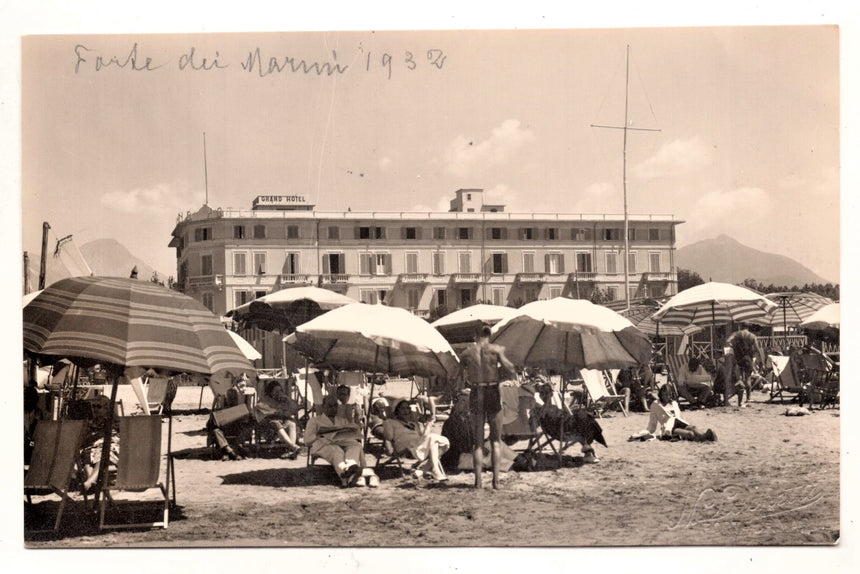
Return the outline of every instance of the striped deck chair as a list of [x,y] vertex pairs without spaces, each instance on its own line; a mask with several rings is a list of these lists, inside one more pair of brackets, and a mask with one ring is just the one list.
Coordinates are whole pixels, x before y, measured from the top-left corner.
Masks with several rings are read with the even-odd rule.
[[79,455],[87,424],[87,420],[64,420],[54,421],[44,420],[38,422],[34,435],[34,447],[30,463],[24,478],[24,490],[28,505],[32,505],[31,495],[47,492],[53,492],[60,496],[61,500],[54,524],[54,531],[58,531],[66,503],[69,499],[68,492],[75,462]]
[[[148,527],[168,527],[169,499],[168,490],[164,483],[159,481],[161,454],[162,421],[159,414],[149,416],[129,416],[119,418],[119,435],[120,439],[119,454],[115,478],[104,487],[100,501],[100,529],[118,529]],[[163,499],[163,515],[160,521],[109,523],[105,522],[106,508],[109,503],[118,507],[136,505],[152,501],[114,501],[110,493],[119,491],[132,492],[143,492],[157,487],[161,492]]]
[[599,418],[602,418],[602,412],[613,405],[616,404],[620,405],[623,415],[627,418],[628,414],[624,404],[624,395],[620,395],[610,392],[604,372],[596,369],[581,369],[580,374],[583,380],[589,399],[589,405]]
[[666,365],[668,370],[669,376],[668,384],[674,385],[675,389],[674,395],[677,397],[677,402],[689,405],[688,401],[678,393],[678,387],[680,374],[685,365],[688,361],[688,358],[684,355],[670,355],[672,354],[666,356]]
[[772,367],[772,388],[769,401],[774,401],[778,399],[781,404],[787,401],[799,400],[801,407],[803,403],[804,387],[802,380],[798,375],[796,366],[789,356],[773,356],[769,356]]

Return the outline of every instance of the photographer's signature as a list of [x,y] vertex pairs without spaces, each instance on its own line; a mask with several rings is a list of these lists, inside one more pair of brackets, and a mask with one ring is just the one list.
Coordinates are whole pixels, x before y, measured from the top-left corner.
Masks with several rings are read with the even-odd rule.
[[775,489],[770,491],[748,488],[736,485],[729,485],[719,489],[708,488],[702,491],[690,508],[684,511],[675,525],[669,527],[670,530],[708,524],[738,521],[746,522],[770,518],[804,509],[821,502],[824,498],[823,490],[815,485],[803,485],[780,490]]

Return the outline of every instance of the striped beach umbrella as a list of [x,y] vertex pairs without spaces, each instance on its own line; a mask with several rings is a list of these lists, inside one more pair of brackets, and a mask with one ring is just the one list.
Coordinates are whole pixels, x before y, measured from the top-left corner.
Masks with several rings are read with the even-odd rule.
[[777,304],[756,292],[740,286],[715,282],[709,282],[686,289],[671,298],[651,317],[662,324],[682,326],[690,325],[711,326],[711,357],[713,360],[714,348],[714,326],[731,322],[744,322],[772,315],[778,308]]
[[829,328],[840,329],[840,303],[833,303],[823,307],[810,316],[798,326],[806,329],[817,330],[825,330]]
[[124,367],[140,367],[210,375],[221,370],[245,371],[253,368],[215,315],[200,303],[190,297],[150,282],[122,278],[74,277],[58,281],[44,290],[23,309],[23,341],[25,350],[35,354],[84,360],[91,363],[107,363]]
[[519,366],[534,366],[552,370],[571,372],[584,368],[604,369],[629,367],[648,362],[651,355],[651,341],[628,320],[610,309],[587,301],[559,297],[550,300],[536,301],[522,306],[516,314],[497,323],[492,329],[491,342],[504,346],[506,354],[513,363]]
[[253,326],[266,330],[290,334],[297,326],[307,322],[329,311],[358,301],[330,290],[313,286],[303,286],[283,289],[269,294],[242,305],[226,314],[244,326]]

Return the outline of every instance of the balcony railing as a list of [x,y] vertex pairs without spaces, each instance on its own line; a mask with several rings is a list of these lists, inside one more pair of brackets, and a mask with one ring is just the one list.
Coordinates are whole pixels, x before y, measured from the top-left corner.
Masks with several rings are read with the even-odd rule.
[[546,279],[545,273],[538,273],[530,272],[528,273],[518,273],[516,276],[516,280],[521,283],[543,283]]
[[597,274],[596,272],[587,272],[577,271],[569,274],[568,279],[571,282],[594,282],[596,278]]
[[429,275],[425,273],[403,273],[398,276],[398,280],[402,283],[427,283]]
[[421,318],[425,319],[429,318],[430,314],[430,310],[428,309],[419,309],[415,308],[417,309],[410,309],[411,313]]
[[644,272],[643,277],[648,281],[663,282],[672,280],[672,274],[668,272]]
[[217,285],[221,285],[220,276],[212,275],[208,275],[204,276],[198,276],[188,277],[186,283],[188,287],[195,287]]
[[309,274],[283,274],[279,275],[281,284],[310,284],[314,282],[311,279]]
[[347,274],[323,274],[322,279],[323,283],[336,284],[343,284],[348,282],[350,276]]
[[478,273],[456,273],[452,275],[453,283],[468,284],[479,283],[481,280],[481,275]]

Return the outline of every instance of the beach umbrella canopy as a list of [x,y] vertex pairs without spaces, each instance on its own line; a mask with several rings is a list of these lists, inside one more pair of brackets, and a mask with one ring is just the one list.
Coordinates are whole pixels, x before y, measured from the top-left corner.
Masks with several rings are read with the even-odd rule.
[[649,362],[651,354],[651,344],[647,337],[628,320],[612,310],[585,300],[559,298],[529,303],[518,309],[516,314],[497,323],[492,329],[491,342],[504,346],[506,355],[518,366],[535,366],[558,371],[573,371],[584,368],[602,369],[627,367]]
[[647,335],[652,336],[678,336],[691,335],[702,331],[701,327],[694,325],[686,325],[682,326],[674,325],[667,325],[653,319],[653,315],[660,306],[655,305],[634,305],[627,309],[618,312],[626,318],[638,329]]
[[670,298],[652,317],[663,324],[680,326],[691,325],[703,326],[726,323],[730,321],[739,322],[746,322],[753,319],[765,317],[774,313],[778,306],[772,301],[754,291],[740,286],[715,282],[708,282],[687,289]]
[[446,340],[453,344],[473,342],[476,331],[483,325],[493,326],[503,319],[511,316],[517,312],[514,308],[503,306],[484,304],[476,304],[453,312],[431,323],[432,327],[436,328]]
[[258,360],[262,358],[262,356],[251,343],[233,331],[227,330],[228,334],[245,357],[250,361]]
[[458,359],[450,344],[427,322],[402,308],[354,303],[333,310],[296,328],[295,332],[284,338],[284,342],[291,345],[318,365],[326,365],[337,369],[356,370],[400,376],[453,376],[457,371]]
[[829,328],[840,329],[840,303],[832,303],[821,308],[799,324],[800,327],[813,330],[825,330]]
[[765,294],[765,297],[779,306],[774,313],[760,318],[752,319],[748,322],[772,327],[777,326],[782,326],[784,331],[790,326],[797,326],[823,307],[833,303],[831,299],[815,293],[803,292],[781,292]]
[[23,347],[31,353],[82,360],[91,363],[108,363],[124,367],[135,366],[209,375],[219,370],[253,368],[230,337],[215,315],[200,303],[188,296],[149,282],[122,278],[74,277],[58,281],[44,290],[23,309]]
[[266,330],[284,333],[292,332],[296,326],[307,322],[331,310],[350,304],[357,303],[354,299],[327,289],[311,286],[303,286],[284,289],[266,295],[243,305],[226,314],[244,326],[253,326]]

